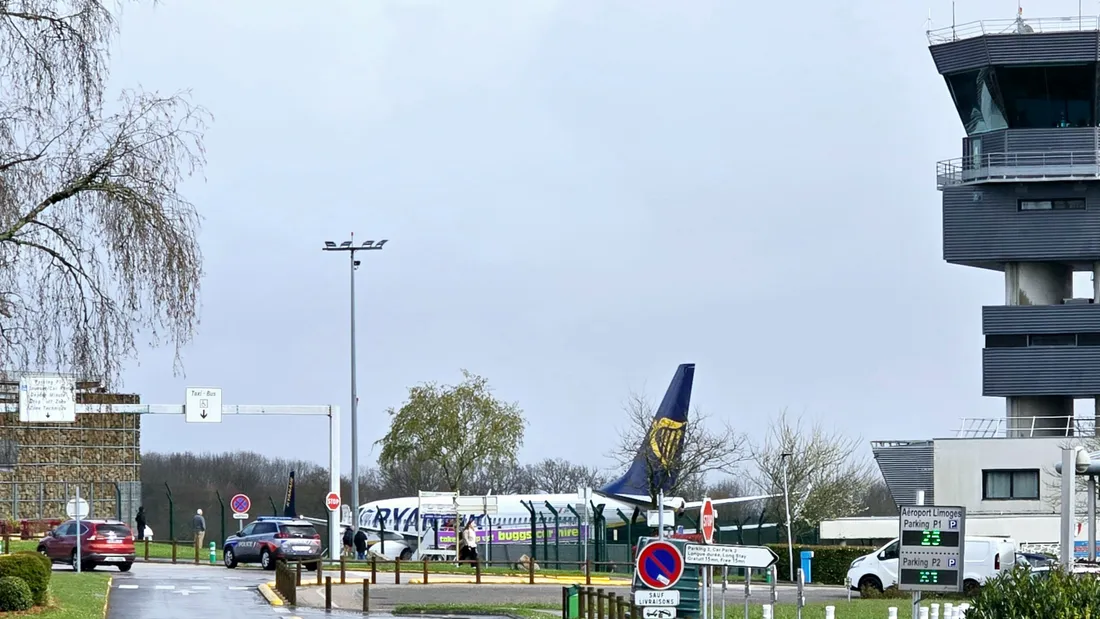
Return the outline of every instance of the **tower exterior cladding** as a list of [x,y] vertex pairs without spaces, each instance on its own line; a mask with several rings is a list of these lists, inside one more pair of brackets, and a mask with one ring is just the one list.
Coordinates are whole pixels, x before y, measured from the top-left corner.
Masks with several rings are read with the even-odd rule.
[[[1008,436],[1063,436],[1082,432],[1074,420],[1074,399],[1092,399],[1100,417],[1100,150],[1100,32],[1096,18],[1017,19],[986,22],[929,32],[931,55],[950,92],[966,133],[961,142],[961,156],[937,164],[937,183],[943,197],[943,258],[949,263],[1002,272],[1005,285],[1004,305],[982,307],[983,349],[983,396],[1005,397]],[[1092,273],[1093,288],[1087,298],[1073,298],[1073,274],[1079,270]]]

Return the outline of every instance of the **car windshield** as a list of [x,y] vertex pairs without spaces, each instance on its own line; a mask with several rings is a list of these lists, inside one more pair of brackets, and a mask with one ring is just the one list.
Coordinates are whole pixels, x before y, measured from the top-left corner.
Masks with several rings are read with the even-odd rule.
[[112,534],[112,533],[118,537],[126,537],[130,535],[130,531],[126,525],[118,524],[97,524],[95,527],[95,534],[98,536],[106,536]]
[[316,531],[312,525],[281,525],[281,532],[293,538],[312,538],[316,535]]

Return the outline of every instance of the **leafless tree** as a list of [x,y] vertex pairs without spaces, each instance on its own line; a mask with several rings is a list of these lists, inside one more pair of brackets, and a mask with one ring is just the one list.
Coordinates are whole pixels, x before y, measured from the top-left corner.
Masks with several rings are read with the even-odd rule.
[[[729,518],[738,522],[743,522],[750,519],[756,520],[765,506],[765,501],[756,500],[743,502],[723,504],[719,509],[723,519]],[[737,498],[754,494],[746,489],[746,485],[741,478],[730,476],[710,485],[707,490],[707,496],[713,499]]]
[[135,352],[138,336],[152,344],[170,343],[176,350],[176,370],[181,367],[179,348],[190,340],[196,324],[202,261],[197,241],[198,213],[179,191],[182,181],[205,163],[201,135],[210,114],[190,104],[185,92],[166,96],[127,90],[108,110],[104,103],[109,41],[118,30],[112,13],[101,0],[0,0],[0,197],[0,367],[56,369],[98,378],[110,387],[118,377],[121,364]]
[[592,466],[577,464],[559,458],[557,459],[545,459],[539,462],[524,467],[531,490],[550,493],[567,493],[576,492],[581,486],[596,488],[604,486],[609,480],[607,474]]
[[[772,422],[764,441],[752,447],[752,458],[757,469],[750,479],[762,493],[783,495],[784,485],[784,468],[787,468],[792,532],[796,534],[815,526],[822,520],[855,515],[864,510],[863,501],[874,478],[870,462],[857,456],[859,438],[846,437],[837,432],[828,432],[819,422],[805,428],[801,418],[792,421],[784,409]],[[768,513],[785,515],[784,499],[780,496],[769,501]],[[785,453],[792,454],[787,459],[781,456]]]
[[[688,491],[698,494],[702,489],[701,484],[710,473],[733,473],[748,456],[746,449],[747,440],[744,434],[737,432],[729,423],[709,424],[710,417],[695,407],[683,428],[683,447],[666,463],[662,463],[652,454],[645,460],[650,479],[658,478],[677,468],[679,473],[668,493],[671,497],[681,495]],[[656,408],[645,396],[633,393],[629,397],[625,406],[628,417],[627,424],[619,430],[619,441],[608,455],[624,467],[630,466],[637,454],[639,444],[649,444],[654,437],[653,419]],[[651,487],[650,494],[652,504],[656,505],[657,487]],[[695,500],[702,497],[690,496]]]

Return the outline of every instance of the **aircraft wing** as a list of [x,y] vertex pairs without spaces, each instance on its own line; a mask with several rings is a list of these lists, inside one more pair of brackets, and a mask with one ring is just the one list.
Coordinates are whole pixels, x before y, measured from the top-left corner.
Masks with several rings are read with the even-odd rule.
[[[390,534],[416,539],[418,534],[414,531],[401,531],[387,530],[383,531],[380,527],[375,526],[361,525],[359,528],[370,532]],[[304,516],[302,518],[315,524],[324,525],[326,526],[330,523],[326,520]],[[347,523],[341,523],[342,526],[351,526]]]

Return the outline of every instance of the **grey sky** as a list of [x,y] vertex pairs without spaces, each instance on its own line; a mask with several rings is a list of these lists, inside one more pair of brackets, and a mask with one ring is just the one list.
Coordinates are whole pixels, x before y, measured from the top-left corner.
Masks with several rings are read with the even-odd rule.
[[[981,397],[980,305],[1004,302],[1001,275],[943,263],[935,161],[959,156],[962,127],[927,50],[924,28],[929,3],[871,1],[759,3],[724,1],[326,1],[327,11],[283,1],[171,0],[155,9],[127,8],[113,62],[113,85],[168,90],[189,87],[216,118],[207,136],[207,181],[189,189],[206,219],[202,235],[207,267],[200,331],[185,357],[187,377],[172,377],[168,352],[146,353],[124,379],[148,403],[182,403],[184,386],[223,386],[226,404],[348,403],[348,271],[345,256],[322,253],[323,240],[390,238],[385,251],[365,255],[359,282],[361,457],[386,430],[385,407],[401,403],[409,385],[426,380],[457,381],[461,367],[487,376],[502,398],[519,401],[530,421],[523,459],[559,456],[600,465],[630,388],[659,397],[679,362],[698,363],[693,403],[759,437],[769,417],[785,406],[867,439],[942,437],[964,416],[1002,416],[1003,400]],[[259,449],[324,461],[328,435],[320,419],[228,420],[218,429],[187,427],[183,420],[146,419],[145,451]],[[1016,2],[961,1],[957,19],[1013,18]],[[1077,1],[1043,1],[1042,15],[1077,15]],[[950,2],[931,4],[936,26],[950,23]]]

